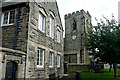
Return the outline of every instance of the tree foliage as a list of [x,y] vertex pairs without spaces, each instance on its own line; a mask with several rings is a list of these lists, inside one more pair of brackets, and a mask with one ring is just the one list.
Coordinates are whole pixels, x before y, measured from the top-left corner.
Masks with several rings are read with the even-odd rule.
[[99,21],[101,22],[96,22],[99,24],[96,26],[91,26],[88,30],[88,32],[87,37],[88,35],[87,45],[89,50],[92,51],[92,56],[93,54],[95,58],[99,58],[98,57],[102,60],[101,61],[108,63],[113,64],[114,70],[114,75],[116,78],[116,71],[117,73],[116,64],[119,63],[120,63],[120,25],[116,24],[118,23],[113,18],[113,16],[111,20],[106,19],[108,18],[103,18],[107,21],[105,22],[102,20]]
[[119,63],[120,61],[120,25],[119,27],[114,19],[110,20],[109,20],[105,18],[106,22],[105,22],[101,20],[98,24],[97,26],[91,26],[88,30],[88,40],[87,45],[90,51],[91,49],[92,53],[95,57],[99,57],[102,61],[109,63]]

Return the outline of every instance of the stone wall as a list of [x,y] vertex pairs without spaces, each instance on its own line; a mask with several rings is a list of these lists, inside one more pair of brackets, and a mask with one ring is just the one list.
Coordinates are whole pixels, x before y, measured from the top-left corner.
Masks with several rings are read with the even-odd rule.
[[88,64],[68,64],[68,74],[70,72],[74,72],[79,71],[86,72],[90,71],[90,65]]
[[[26,56],[26,53],[16,50],[5,48],[0,47],[0,58],[1,56],[0,64],[3,66],[0,66],[0,73],[1,71],[0,78],[1,76],[3,80],[4,79],[6,75],[6,70],[8,69],[6,69],[8,61],[9,62],[13,62],[17,63],[17,68],[16,72],[17,70],[16,74],[16,78],[23,79],[25,78],[25,70],[26,66],[25,68],[26,64],[25,60]],[[2,72],[1,70],[2,68]]]
[[69,63],[77,63],[77,53],[75,54],[67,54],[69,55],[65,54],[64,57],[65,57],[64,61],[67,61]]
[[[69,55],[76,54],[77,54],[77,62],[73,62],[76,63],[88,63],[88,52],[85,45],[84,46],[85,42],[85,38],[87,38],[83,36],[87,33],[87,29],[90,25],[91,21],[91,17],[88,11],[86,12],[83,10],[79,10],[81,11],[78,11],[71,13],[65,15],[65,32],[66,30],[65,35],[64,43],[65,47],[64,46],[65,55],[68,55],[63,59],[67,59],[66,58],[71,56]],[[76,22],[76,25],[73,25],[74,22]],[[76,27],[76,29],[73,29],[73,27]]]
[[28,33],[28,28],[29,14],[29,8],[27,3],[26,2],[25,7],[21,7],[19,13],[19,19],[18,24],[19,28],[18,26],[18,32],[17,45],[16,49],[22,51],[27,52],[27,47]]
[[14,38],[15,34],[14,36],[15,32],[15,26],[8,26],[10,27],[6,26],[8,27],[1,27],[2,29],[2,47],[10,48],[13,49],[13,44]]
[[[23,71],[25,71],[25,78],[35,78],[40,79],[49,78],[49,75],[55,73],[55,76],[62,76],[63,74],[63,49],[64,45],[63,36],[63,29],[62,24],[60,18],[58,7],[56,2],[38,2],[40,3],[34,2],[28,2],[30,3],[25,2],[27,3],[23,3],[7,6],[3,8],[3,11],[11,10],[11,9],[15,10],[15,20],[13,25],[9,26],[10,25],[0,27],[2,30],[2,47],[11,48],[9,49],[14,49],[25,52],[26,56],[27,54],[26,66],[24,66],[25,64],[20,62],[19,60],[19,58],[20,60],[22,55],[15,56],[11,53],[5,57],[7,60],[11,60],[18,59],[19,62],[18,64],[18,70],[21,71],[18,75],[19,78],[23,78],[24,74]],[[41,32],[38,28],[38,16],[41,10],[42,10],[45,12],[46,16],[46,29],[45,33]],[[41,48],[45,50],[44,68],[37,68],[37,60],[38,48]],[[50,34],[49,29],[50,31],[49,25],[50,27],[50,15],[52,11],[55,17],[54,19],[55,19],[54,37],[53,39],[49,36]],[[54,64],[52,68],[49,67],[49,53],[50,51],[54,52]],[[57,30],[58,26],[60,27],[61,31],[61,37],[60,44],[57,40]],[[60,67],[57,67],[57,57],[58,53],[60,56]],[[6,61],[3,66],[4,66],[4,70],[5,70],[6,66]],[[17,16],[18,14],[18,21],[16,20]],[[9,54],[9,53],[6,52],[5,54]],[[5,71],[2,71],[4,72],[3,75],[4,73],[5,75]],[[3,79],[5,77],[4,75]]]
[[[28,64],[26,70],[27,68],[26,77],[29,78],[35,78],[40,79],[49,78],[50,73],[51,74],[54,74],[55,72],[55,76],[59,76],[58,75],[62,76],[63,74],[63,36],[62,38],[63,31],[61,23],[59,14],[56,2],[43,2],[39,3],[33,2],[34,3],[29,3],[30,10],[28,30],[28,39],[27,52],[28,50],[27,55],[28,53],[27,64]],[[37,54],[38,54],[37,52],[38,48],[41,48],[45,50],[45,55],[44,59],[45,57],[44,67],[42,68],[37,68]],[[41,32],[38,28],[38,18],[39,18],[38,16],[40,12],[43,12],[46,18],[45,33]],[[54,20],[55,19],[54,37],[53,39],[49,36],[50,32],[49,33],[50,19],[49,21],[50,17],[50,14],[51,10],[54,14],[55,16]],[[50,51],[54,52],[54,63],[53,67],[50,68],[49,65],[49,53]],[[61,33],[61,43],[58,43],[57,40],[57,28],[58,24],[60,27],[62,32]],[[60,54],[61,59],[60,60],[61,64],[59,68],[57,66],[57,54]]]
[[[20,3],[22,4],[18,4],[13,6],[7,6],[2,8],[2,12],[7,11],[14,10],[15,12],[14,24],[10,26],[11,25],[8,25],[0,27],[2,31],[2,47],[10,48],[11,49],[15,49],[26,52],[27,50],[27,39],[28,27],[28,23],[29,9],[27,3]],[[17,21],[17,17],[18,15],[18,19]],[[17,28],[18,26],[18,30]]]

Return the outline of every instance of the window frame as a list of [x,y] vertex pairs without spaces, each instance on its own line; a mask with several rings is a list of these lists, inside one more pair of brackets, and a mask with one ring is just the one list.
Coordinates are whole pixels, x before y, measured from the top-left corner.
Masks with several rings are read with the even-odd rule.
[[60,43],[61,41],[61,30],[59,29],[57,29],[57,42]]
[[73,24],[73,30],[77,30],[77,23],[75,19],[74,18],[73,22],[72,26]]
[[[61,60],[60,54],[57,54],[57,67],[60,67],[61,63],[60,58]],[[58,59],[58,57],[59,57],[59,58]],[[58,63],[59,63],[59,64],[58,65]]]
[[[45,56],[44,56],[45,55],[45,50],[41,48],[38,49],[38,54],[37,54],[37,68],[44,68],[44,62],[45,60],[44,59],[45,59]],[[42,66],[41,63],[40,63],[41,61],[40,61],[40,54],[42,54]],[[42,50],[42,53],[41,53],[41,50]],[[39,56],[38,55],[39,55]],[[39,58],[38,58],[39,57]],[[38,59],[39,59],[39,60]],[[39,64],[38,64],[39,63]]]
[[[43,13],[39,12],[38,24],[38,28],[41,32],[45,33],[46,25],[46,17]],[[42,22],[41,20],[42,18]]]
[[[14,16],[13,14],[15,20],[15,10],[11,10],[9,11],[4,11],[3,13],[2,11],[1,20],[1,26],[5,26],[14,25],[14,21],[13,23],[10,23],[10,22],[11,18],[10,20],[11,14],[11,12],[14,11]],[[7,21],[6,19],[7,23],[4,23],[4,19],[5,15],[6,12],[8,13],[7,16]]]
[[57,42],[60,43],[61,43],[61,30],[59,25],[57,28]]
[[55,20],[54,16],[50,14],[50,27],[48,28],[50,28],[49,32],[49,36],[52,38],[54,38],[54,34],[55,26]]
[[[50,50],[49,55],[49,67],[52,68],[53,68],[54,64],[54,52],[51,52]],[[53,62],[50,62],[51,61]],[[53,65],[50,65],[51,64]]]

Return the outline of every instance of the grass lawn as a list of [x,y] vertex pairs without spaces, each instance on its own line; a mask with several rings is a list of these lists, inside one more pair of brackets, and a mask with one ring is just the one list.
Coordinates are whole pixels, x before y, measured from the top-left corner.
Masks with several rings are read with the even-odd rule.
[[[120,77],[114,78],[113,75],[113,69],[110,73],[107,68],[106,70],[105,68],[104,73],[100,73],[86,72],[81,72],[80,76],[81,80],[120,80]],[[120,76],[120,70],[118,68],[118,73]]]
[[[119,77],[116,77],[116,78],[113,76],[115,74],[113,73],[113,68],[112,71],[110,73],[108,69],[104,69],[104,72],[103,73],[83,72],[80,73],[80,80],[120,80],[120,76]],[[62,79],[59,80],[76,80],[75,77],[77,75],[74,73],[70,73],[69,76],[67,78],[66,77],[63,77]],[[120,75],[120,69],[118,69],[118,73]],[[72,76],[74,76],[72,77]],[[74,78],[73,78],[74,77]],[[72,78],[72,79],[71,79]]]

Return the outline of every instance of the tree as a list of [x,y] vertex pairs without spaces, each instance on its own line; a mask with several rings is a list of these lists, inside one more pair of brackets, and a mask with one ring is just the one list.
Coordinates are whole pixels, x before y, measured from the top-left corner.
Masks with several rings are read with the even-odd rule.
[[114,17],[113,15],[111,20],[108,20],[108,19],[104,17],[105,21],[101,20],[99,20],[101,21],[96,23],[99,25],[95,26],[90,26],[92,27],[88,28],[88,32],[87,37],[88,35],[87,45],[90,51],[92,51],[92,56],[93,54],[95,58],[99,57],[101,60],[101,61],[111,64],[113,64],[114,72],[114,77],[118,76],[117,75],[117,63],[120,63],[120,26],[118,25],[117,24],[117,23],[114,18]]

